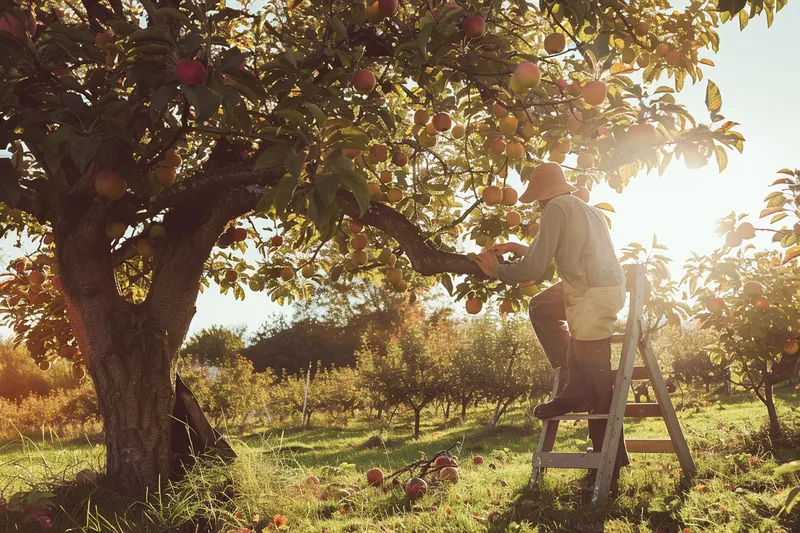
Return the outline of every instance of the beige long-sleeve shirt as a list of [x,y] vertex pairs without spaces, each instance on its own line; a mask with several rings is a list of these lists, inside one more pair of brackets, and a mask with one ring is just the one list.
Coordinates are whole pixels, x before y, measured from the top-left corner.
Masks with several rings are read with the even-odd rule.
[[554,198],[548,202],[543,210],[538,234],[521,259],[509,264],[499,264],[493,267],[492,276],[506,283],[514,284],[532,281],[541,282],[550,263],[554,258],[563,279],[580,292],[590,288],[618,286],[625,283],[624,274],[617,258],[603,214],[596,208],[571,195],[563,195]]

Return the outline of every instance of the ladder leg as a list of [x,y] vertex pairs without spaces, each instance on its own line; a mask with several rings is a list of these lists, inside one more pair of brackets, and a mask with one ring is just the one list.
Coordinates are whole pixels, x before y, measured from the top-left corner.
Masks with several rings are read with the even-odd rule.
[[614,392],[608,418],[601,456],[600,465],[597,472],[592,500],[592,505],[603,506],[608,500],[608,494],[612,484],[619,444],[622,434],[624,414],[626,408],[628,393],[631,384],[638,342],[642,332],[641,317],[643,313],[644,297],[644,271],[639,267],[634,281],[625,335],[623,343],[620,364],[617,372]]
[[692,477],[696,474],[696,469],[678,420],[665,383],[656,359],[655,354],[648,338],[640,343],[642,357],[650,375],[655,397],[659,405],[670,437],[673,443],[682,469],[685,476]]
[[[538,444],[535,452],[548,452],[553,450],[554,445],[559,424],[558,420],[544,420],[542,423],[542,430]],[[530,489],[540,481],[546,469],[538,467],[534,461],[535,453],[532,457],[532,473],[529,482]],[[554,380],[553,387],[551,391],[550,399],[555,398],[559,391],[561,379],[562,368],[556,368],[554,372]]]
[[[559,420],[544,420],[542,430],[537,448],[537,452],[549,452],[553,450],[559,424]],[[532,487],[540,481],[546,469],[539,467],[534,463],[532,463],[532,472],[529,484],[529,487]]]

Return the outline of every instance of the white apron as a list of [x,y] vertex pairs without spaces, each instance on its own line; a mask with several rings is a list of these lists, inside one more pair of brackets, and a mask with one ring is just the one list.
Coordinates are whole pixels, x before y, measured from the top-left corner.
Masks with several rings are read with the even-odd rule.
[[573,286],[562,277],[562,282],[567,322],[571,336],[577,340],[584,341],[592,341],[606,339],[613,335],[617,314],[624,306],[626,298],[625,285],[590,288],[582,291]]

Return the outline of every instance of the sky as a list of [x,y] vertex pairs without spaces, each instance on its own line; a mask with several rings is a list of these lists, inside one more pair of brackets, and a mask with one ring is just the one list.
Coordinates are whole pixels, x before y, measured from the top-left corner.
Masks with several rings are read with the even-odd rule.
[[[660,242],[670,248],[666,255],[674,259],[673,276],[679,278],[684,260],[693,252],[708,253],[720,246],[724,238],[715,233],[715,222],[732,211],[751,214],[754,223],[779,168],[800,166],[800,106],[797,101],[797,89],[800,85],[796,54],[797,30],[800,26],[800,5],[790,2],[775,18],[772,28],[767,29],[764,17],[754,19],[742,33],[736,23],[725,24],[720,30],[722,46],[718,55],[706,55],[716,63],[716,67],[704,67],[705,79],[712,79],[721,88],[723,104],[721,114],[741,125],[737,129],[746,139],[744,153],[728,152],[729,162],[726,170],[719,175],[714,159],[701,169],[687,170],[682,161],[674,161],[660,178],[655,171],[637,175],[620,195],[605,185],[593,188],[590,203],[607,202],[613,205],[611,236],[618,250],[633,240],[648,245],[656,233]],[[219,288],[212,284],[197,300],[197,311],[190,329],[190,334],[212,325],[244,325],[250,334],[277,313],[291,313],[291,307],[281,307],[271,302],[266,294],[248,293],[245,301],[235,301],[232,297],[219,294]],[[704,102],[706,80],[686,87],[677,97],[700,122],[710,121]],[[6,258],[15,254],[5,242],[0,249]],[[756,244],[769,245],[769,236],[757,236]]]

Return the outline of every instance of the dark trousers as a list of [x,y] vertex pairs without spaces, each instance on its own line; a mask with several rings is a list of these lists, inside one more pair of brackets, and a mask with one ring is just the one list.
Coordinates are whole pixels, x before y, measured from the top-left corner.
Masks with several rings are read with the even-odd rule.
[[[554,368],[566,367],[568,376],[567,380],[558,397],[567,398],[593,398],[595,407],[592,412],[596,414],[608,414],[611,405],[614,385],[611,370],[611,338],[592,341],[582,341],[571,338],[567,324],[562,284],[558,283],[533,297],[529,307],[530,318],[537,336],[548,359]],[[590,438],[595,452],[601,452],[607,424],[606,420],[588,420]],[[629,460],[624,442],[624,434],[621,434],[617,457],[617,468],[629,465]]]

